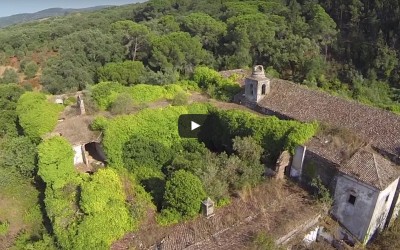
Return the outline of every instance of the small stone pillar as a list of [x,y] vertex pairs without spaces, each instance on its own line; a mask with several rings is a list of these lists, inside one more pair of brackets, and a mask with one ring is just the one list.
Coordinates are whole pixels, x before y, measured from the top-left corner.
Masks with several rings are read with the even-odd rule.
[[80,110],[80,115],[85,115],[86,113],[83,99],[82,98],[80,95],[78,95],[77,100],[77,104]]
[[284,179],[285,173],[287,169],[290,165],[291,157],[290,153],[288,151],[284,151],[277,160],[275,168],[276,173],[275,178],[278,179]]
[[205,217],[209,218],[213,216],[214,214],[214,203],[209,197],[204,201],[202,203],[202,212]]
[[304,146],[297,146],[295,150],[295,155],[294,153],[293,160],[291,166],[290,172],[290,176],[296,178],[301,179],[301,178],[303,167],[304,160],[306,151],[306,147]]

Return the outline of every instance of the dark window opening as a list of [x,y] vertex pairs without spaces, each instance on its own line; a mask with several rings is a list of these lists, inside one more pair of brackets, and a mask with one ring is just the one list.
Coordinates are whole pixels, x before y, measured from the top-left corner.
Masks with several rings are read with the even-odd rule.
[[385,201],[386,203],[388,201],[389,197],[389,195],[387,195]]
[[348,199],[348,203],[349,203],[353,205],[354,205],[356,200],[356,196],[352,195],[350,195]]
[[253,84],[250,84],[250,88],[251,92],[250,92],[253,97],[254,93]]
[[264,83],[262,86],[262,93],[260,94],[265,95],[266,93],[266,86]]

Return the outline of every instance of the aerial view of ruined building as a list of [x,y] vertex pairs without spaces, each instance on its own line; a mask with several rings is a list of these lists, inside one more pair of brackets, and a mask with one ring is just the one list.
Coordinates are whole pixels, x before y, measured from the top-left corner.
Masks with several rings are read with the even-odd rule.
[[337,97],[324,92],[282,80],[270,79],[266,77],[262,66],[255,66],[252,75],[245,79],[245,92],[240,101],[245,105],[267,115],[275,115],[281,118],[309,122],[317,121],[320,125],[327,128],[324,133],[319,133],[309,142],[305,145],[298,147],[292,161],[290,176],[305,181],[312,176],[318,176],[322,181],[332,192],[334,201],[330,214],[336,219],[343,228],[342,232],[342,238],[353,242],[357,240],[366,244],[375,234],[381,231],[397,217],[400,205],[399,199],[400,153],[400,116],[390,112],[358,103],[358,102]]

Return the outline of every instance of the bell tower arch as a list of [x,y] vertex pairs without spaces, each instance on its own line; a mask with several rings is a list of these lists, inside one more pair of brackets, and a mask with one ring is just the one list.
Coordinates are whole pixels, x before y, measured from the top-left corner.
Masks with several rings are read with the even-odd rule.
[[254,102],[258,102],[266,96],[270,91],[270,80],[265,76],[265,72],[263,66],[261,65],[258,65],[254,66],[253,71],[251,75],[245,79],[245,96],[248,101]]

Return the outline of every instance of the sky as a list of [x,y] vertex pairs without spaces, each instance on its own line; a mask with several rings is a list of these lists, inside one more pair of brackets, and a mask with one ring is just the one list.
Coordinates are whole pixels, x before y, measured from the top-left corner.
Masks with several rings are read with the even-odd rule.
[[0,17],[23,13],[31,13],[50,8],[60,7],[61,8],[83,8],[96,6],[103,5],[120,5],[133,3],[138,2],[143,2],[143,0],[0,0]]

